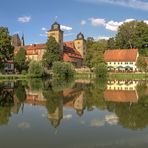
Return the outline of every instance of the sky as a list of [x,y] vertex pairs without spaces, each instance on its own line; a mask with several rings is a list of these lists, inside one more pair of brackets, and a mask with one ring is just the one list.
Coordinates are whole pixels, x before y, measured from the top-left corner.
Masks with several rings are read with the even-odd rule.
[[102,39],[107,39],[110,37],[114,37],[117,32],[119,26],[123,24],[124,22],[128,22],[134,20],[142,20],[148,23],[148,0],[0,0],[0,26],[8,27],[11,36],[12,35],[18,33],[21,37],[24,32],[25,39],[25,43],[30,44],[45,43],[47,40],[47,31],[51,29],[51,25],[56,21],[61,25],[61,28],[64,32],[64,41],[68,41],[76,39],[76,35],[80,32],[84,33],[85,38],[90,37],[94,37],[95,40]]

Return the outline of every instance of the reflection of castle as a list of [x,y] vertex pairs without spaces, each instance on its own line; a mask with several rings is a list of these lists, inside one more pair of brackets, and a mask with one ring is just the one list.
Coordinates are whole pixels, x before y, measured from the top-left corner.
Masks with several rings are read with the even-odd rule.
[[67,107],[74,108],[76,110],[77,114],[81,116],[83,113],[85,105],[85,101],[83,95],[84,95],[84,91],[83,90],[71,89],[66,89],[68,90],[64,90],[63,95],[64,93],[64,106]]
[[125,81],[118,81],[114,80],[116,81],[108,81],[107,88],[104,93],[104,97],[106,101],[119,102],[128,102],[133,103],[138,102],[138,96],[137,92],[136,87],[138,83],[137,81],[133,81],[129,80]]
[[[58,101],[58,102],[59,103],[55,104],[55,108],[54,112],[48,112],[48,118],[52,125],[53,126],[56,128],[60,123],[60,122],[63,117],[63,107],[67,107],[70,108],[75,109],[78,115],[81,116],[83,113],[85,106],[85,102],[83,97],[84,93],[84,91],[80,88],[67,88],[69,89],[65,89],[61,95],[60,94],[55,97],[59,97],[60,98],[56,98]],[[25,103],[29,104],[36,105],[46,106],[47,104],[47,99],[45,99],[42,93],[42,91],[32,91],[33,90],[29,89],[30,88],[26,89],[26,99]],[[55,98],[50,98],[49,96],[49,99],[55,99]],[[50,92],[53,93],[55,92]],[[51,105],[50,107],[52,107]],[[62,98],[64,99],[61,99]]]

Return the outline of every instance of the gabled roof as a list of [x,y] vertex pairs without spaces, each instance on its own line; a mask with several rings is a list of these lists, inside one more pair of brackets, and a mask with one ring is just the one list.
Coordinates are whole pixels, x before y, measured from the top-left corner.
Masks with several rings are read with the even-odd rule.
[[114,50],[106,50],[104,54],[104,58],[106,62],[135,62],[137,58],[138,53],[138,49],[116,49]]
[[[70,57],[68,58],[76,58],[83,59],[79,51],[76,50],[75,46],[73,41],[68,41],[70,42],[64,42],[64,52],[63,50],[64,54],[66,54],[68,56]],[[65,57],[66,57],[67,56],[65,56]]]

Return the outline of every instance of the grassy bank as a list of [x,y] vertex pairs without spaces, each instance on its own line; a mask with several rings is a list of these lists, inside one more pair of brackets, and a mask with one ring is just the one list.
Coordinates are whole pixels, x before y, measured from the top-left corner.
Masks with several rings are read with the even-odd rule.
[[[108,73],[108,79],[135,79],[139,80],[148,79],[148,73],[144,74],[146,73]],[[89,73],[83,72],[85,73],[76,73],[75,78],[81,78],[84,79],[82,78],[88,79],[92,79],[96,77],[94,73]]]
[[13,74],[6,75],[8,74],[4,75],[1,74],[0,77],[1,80],[20,80],[34,78],[39,78],[38,76],[30,75],[26,75],[20,74],[14,75],[15,74],[11,75]]
[[108,76],[109,79],[136,79],[140,80],[144,79],[148,79],[148,73],[144,74],[146,73],[109,73]]
[[91,79],[95,78],[95,74],[91,72],[84,72],[82,73],[76,73],[75,76],[76,79],[81,79],[79,78],[86,79]]

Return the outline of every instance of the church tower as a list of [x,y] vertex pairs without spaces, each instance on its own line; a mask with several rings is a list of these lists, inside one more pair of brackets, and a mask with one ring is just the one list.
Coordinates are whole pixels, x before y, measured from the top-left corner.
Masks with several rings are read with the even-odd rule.
[[59,25],[56,21],[53,25],[52,23],[51,30],[48,31],[48,38],[52,36],[52,38],[53,36],[59,45],[60,45],[61,53],[63,52],[63,32],[60,27],[60,23]]
[[76,40],[74,42],[75,47],[80,53],[83,58],[85,57],[86,53],[86,42],[84,38],[84,35],[80,32],[77,36]]

